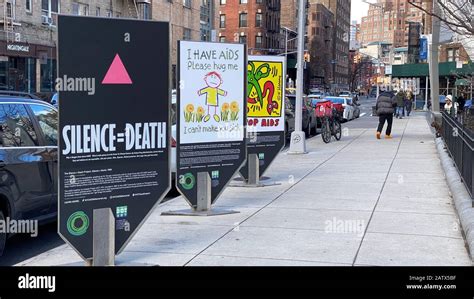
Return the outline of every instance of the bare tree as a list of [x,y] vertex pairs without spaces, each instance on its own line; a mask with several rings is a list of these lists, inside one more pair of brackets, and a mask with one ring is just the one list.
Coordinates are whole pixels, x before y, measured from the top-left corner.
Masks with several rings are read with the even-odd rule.
[[424,12],[429,16],[437,18],[452,31],[460,35],[472,37],[474,36],[474,11],[473,13],[474,0],[435,0],[439,7],[439,13],[434,13],[432,7],[426,7],[421,4],[426,1],[419,2],[415,2],[415,0],[409,0],[409,4]]

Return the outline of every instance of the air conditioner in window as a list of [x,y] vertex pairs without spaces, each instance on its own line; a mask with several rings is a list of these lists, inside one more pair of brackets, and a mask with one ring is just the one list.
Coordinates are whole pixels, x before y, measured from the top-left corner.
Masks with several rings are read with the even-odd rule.
[[45,15],[42,15],[42,24],[47,25],[51,25],[52,23],[52,18],[49,17]]

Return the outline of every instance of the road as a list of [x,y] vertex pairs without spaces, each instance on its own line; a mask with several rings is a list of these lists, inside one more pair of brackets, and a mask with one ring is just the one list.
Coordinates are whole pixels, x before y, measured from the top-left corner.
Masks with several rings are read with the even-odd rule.
[[[39,227],[39,233],[37,237],[31,237],[28,235],[15,235],[9,239],[4,254],[0,259],[0,266],[9,266],[14,265],[35,256],[64,244],[64,242],[57,233],[57,227],[56,223],[53,223]],[[376,119],[371,116],[372,112],[372,108],[375,104],[375,98],[361,98],[360,100],[361,118],[347,122],[343,124],[343,128],[352,129],[365,129],[373,127],[375,132],[375,127]],[[319,134],[318,136],[314,136],[311,138],[320,138]],[[169,201],[170,196],[164,199]]]

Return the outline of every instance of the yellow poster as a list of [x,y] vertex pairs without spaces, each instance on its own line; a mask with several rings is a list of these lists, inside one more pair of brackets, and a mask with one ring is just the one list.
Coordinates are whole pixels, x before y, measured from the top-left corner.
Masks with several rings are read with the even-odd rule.
[[247,102],[248,112],[247,116],[250,118],[279,118],[282,116],[283,98],[283,76],[284,70],[282,61],[265,61],[251,60],[248,64],[248,98]]

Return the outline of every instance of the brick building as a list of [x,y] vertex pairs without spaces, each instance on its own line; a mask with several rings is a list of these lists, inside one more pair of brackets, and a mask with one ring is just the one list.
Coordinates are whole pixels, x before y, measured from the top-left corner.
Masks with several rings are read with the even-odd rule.
[[296,0],[281,0],[281,8],[282,6],[281,15],[281,20],[280,22],[282,27],[286,27],[290,29],[295,31],[297,30],[298,18],[297,11],[298,1]]
[[349,65],[350,67],[349,54],[350,28],[351,0],[310,0],[310,4],[317,3],[322,4],[334,14],[334,20],[332,44],[332,48],[333,58],[331,62],[333,66],[332,90],[334,92],[340,91],[349,88]]
[[280,0],[220,0],[218,25],[219,29],[219,41],[224,42],[238,42],[247,44],[249,54],[274,54],[278,52],[280,48]]
[[[391,44],[395,47],[407,47],[409,39],[409,23],[417,23],[421,24],[421,34],[431,34],[432,21],[430,16],[418,9],[408,3],[409,0],[377,0],[376,5],[371,5],[368,12],[368,16],[362,18],[360,36],[360,40],[363,44],[367,44],[371,42],[379,42],[383,41]],[[424,8],[428,10],[432,10],[432,0],[410,0],[416,2]]]
[[331,62],[333,58],[332,50],[334,19],[334,14],[325,6],[319,3],[311,3],[308,10],[308,29],[309,51],[311,56],[310,65],[310,88],[319,88],[330,89],[330,81],[333,76],[333,71]]
[[449,42],[441,45],[440,44],[439,53],[439,62],[448,62],[459,61],[466,62],[471,61],[470,56],[469,56],[461,42]]

